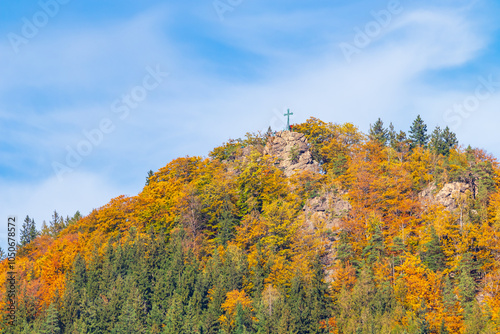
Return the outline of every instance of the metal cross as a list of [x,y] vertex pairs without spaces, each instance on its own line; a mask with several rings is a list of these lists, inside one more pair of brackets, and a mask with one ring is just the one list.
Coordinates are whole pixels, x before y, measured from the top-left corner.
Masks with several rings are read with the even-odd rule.
[[290,131],[290,124],[289,119],[290,121],[290,116],[294,114],[289,112],[291,111],[288,109],[286,114],[283,115],[286,116],[287,116],[287,122],[286,131]]

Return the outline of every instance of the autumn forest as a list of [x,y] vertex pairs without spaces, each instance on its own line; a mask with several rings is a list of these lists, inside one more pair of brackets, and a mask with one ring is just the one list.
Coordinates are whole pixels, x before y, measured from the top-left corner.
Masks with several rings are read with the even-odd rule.
[[[449,127],[429,129],[419,115],[404,132],[378,119],[365,135],[353,124],[327,123],[315,118],[294,125],[290,131],[249,133],[242,139],[233,139],[214,149],[205,157],[182,157],[147,175],[144,188],[136,197],[120,196],[85,216],[61,217],[57,212],[39,231],[30,216],[25,218],[17,254],[17,317],[14,325],[8,324],[4,311],[0,316],[0,333],[238,333],[500,333],[500,167],[496,159],[485,151],[460,143]],[[5,287],[7,276],[7,259],[0,266],[0,284]],[[1,309],[5,311],[6,297],[4,288],[0,292]]]

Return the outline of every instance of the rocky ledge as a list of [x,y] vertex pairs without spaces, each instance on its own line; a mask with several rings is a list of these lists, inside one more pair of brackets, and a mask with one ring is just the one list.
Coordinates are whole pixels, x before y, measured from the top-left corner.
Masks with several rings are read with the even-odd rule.
[[286,176],[290,176],[298,171],[308,170],[312,172],[319,172],[320,168],[318,162],[314,161],[308,146],[306,138],[304,134],[288,131],[281,131],[269,139],[264,149],[264,154],[272,156],[276,158],[276,166],[284,171]]

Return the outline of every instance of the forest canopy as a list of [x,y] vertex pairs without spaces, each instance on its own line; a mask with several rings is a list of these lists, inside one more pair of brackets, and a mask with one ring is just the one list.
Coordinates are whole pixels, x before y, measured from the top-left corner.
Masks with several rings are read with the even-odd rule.
[[[135,197],[120,196],[84,217],[79,214],[64,219],[56,213],[39,232],[32,218],[26,217],[22,229],[17,261],[17,320],[11,326],[4,311],[0,319],[1,333],[437,333],[500,333],[500,170],[496,159],[481,149],[460,145],[455,134],[447,127],[430,130],[419,115],[405,133],[377,119],[365,135],[353,124],[327,123],[315,118],[292,126],[294,136],[272,131],[248,135],[243,139],[231,140],[212,150],[207,157],[184,157],[173,160],[158,171],[148,173],[144,189]],[[307,149],[293,143],[278,156],[267,153],[270,140],[278,143],[285,138],[304,139]],[[313,160],[287,177],[282,166],[302,166],[306,156]],[[5,286],[8,269],[6,259],[1,264],[0,283]],[[2,288],[0,307],[5,310],[7,296]]]

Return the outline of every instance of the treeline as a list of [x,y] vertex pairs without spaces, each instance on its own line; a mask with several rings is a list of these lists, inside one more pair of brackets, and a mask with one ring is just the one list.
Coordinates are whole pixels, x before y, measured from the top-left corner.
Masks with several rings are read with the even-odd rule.
[[[48,224],[44,220],[42,224],[41,230],[38,230],[36,224],[35,220],[31,218],[27,215],[19,229],[19,245],[17,246],[22,252],[22,247],[26,246],[40,235],[47,235],[55,237],[64,229],[75,223],[82,217],[78,210],[71,218],[68,216],[64,219],[55,209],[52,218]],[[0,261],[4,259],[6,254],[4,250],[0,246]]]
[[377,141],[383,145],[387,145],[399,151],[406,149],[411,149],[418,147],[428,148],[432,153],[440,155],[449,155],[451,149],[458,145],[456,134],[451,131],[448,126],[443,130],[437,125],[430,136],[427,131],[427,126],[419,114],[408,131],[408,135],[403,131],[396,132],[392,123],[390,123],[389,127],[385,129],[383,121],[379,118],[373,125],[370,125],[369,135],[369,139]]

